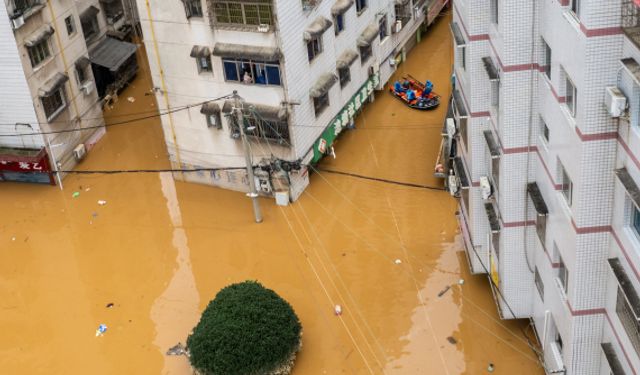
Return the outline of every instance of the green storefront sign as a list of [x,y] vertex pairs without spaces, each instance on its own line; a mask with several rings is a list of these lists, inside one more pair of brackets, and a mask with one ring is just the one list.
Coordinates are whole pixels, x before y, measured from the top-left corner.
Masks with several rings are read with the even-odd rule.
[[330,149],[335,139],[345,126],[347,126],[354,117],[356,113],[366,101],[373,91],[375,87],[379,84],[379,73],[376,73],[367,80],[347,103],[334,119],[330,123],[329,125],[315,143],[313,149],[314,153],[312,163],[318,162]]

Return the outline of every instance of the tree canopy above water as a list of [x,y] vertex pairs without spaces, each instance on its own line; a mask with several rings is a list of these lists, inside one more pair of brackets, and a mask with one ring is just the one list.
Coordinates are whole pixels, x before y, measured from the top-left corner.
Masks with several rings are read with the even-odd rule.
[[200,321],[196,326],[187,341],[191,365],[203,375],[251,375],[286,374],[290,372],[296,354],[301,346],[301,324],[292,307],[272,290],[266,288],[256,281],[247,281],[230,285],[220,290],[204,311]]

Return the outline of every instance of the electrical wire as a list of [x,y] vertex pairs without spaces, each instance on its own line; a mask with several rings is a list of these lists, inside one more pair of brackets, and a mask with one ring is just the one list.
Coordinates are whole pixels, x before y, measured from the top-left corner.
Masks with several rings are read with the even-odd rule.
[[87,127],[72,129],[67,129],[54,131],[44,132],[21,133],[17,134],[0,134],[0,137],[17,137],[26,136],[45,135],[67,133],[110,127],[134,123],[140,121],[159,117],[191,108],[213,101],[219,100],[230,97],[231,93],[227,95],[201,102],[174,109],[152,115],[125,120],[108,124]]
[[[268,125],[274,133],[275,132],[281,139],[281,140],[287,144],[290,144],[276,129],[272,127],[268,121],[264,120],[257,111],[253,110],[254,115],[258,117],[263,121],[261,122]],[[307,166],[314,171],[335,190],[340,191],[321,175],[320,171],[312,165]],[[539,359],[538,353],[531,343],[529,337],[523,332],[524,337],[523,341],[532,349]],[[515,319],[516,318],[515,313],[502,294],[498,287],[496,290],[511,312]],[[342,193],[340,193],[343,197],[355,207],[363,216],[368,218],[351,200]],[[481,264],[487,274],[490,274],[486,267],[482,261],[474,248],[473,250]],[[390,235],[384,231],[381,232],[390,237]],[[427,265],[422,265],[428,268],[434,268]],[[482,310],[481,308],[476,305],[476,308]],[[371,222],[376,226],[375,222]],[[494,281],[489,278],[492,283]],[[401,245],[404,249],[404,245],[400,244]],[[308,194],[306,191],[303,193]],[[411,274],[410,277],[414,277]]]
[[361,175],[353,173],[339,171],[323,168],[317,168],[318,171],[342,175],[368,180],[398,185],[402,186],[418,188],[430,190],[445,191],[447,190],[442,187],[437,187],[426,185],[411,183],[404,182],[392,180]]
[[30,170],[20,171],[20,173],[39,174],[53,174],[57,173],[68,174],[77,174],[81,175],[86,174],[105,174],[109,175],[116,174],[150,173],[179,172],[185,172],[183,173],[194,172],[221,171],[226,170],[239,170],[246,169],[246,167],[229,167],[207,168],[176,169],[139,169],[117,170],[68,170],[46,171],[38,171]]

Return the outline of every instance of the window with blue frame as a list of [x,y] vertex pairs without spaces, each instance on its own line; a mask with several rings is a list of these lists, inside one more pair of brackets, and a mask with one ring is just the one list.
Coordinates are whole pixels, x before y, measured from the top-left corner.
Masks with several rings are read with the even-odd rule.
[[279,62],[270,62],[245,59],[226,58],[222,58],[225,80],[241,82],[246,84],[269,85],[281,86],[280,67]]

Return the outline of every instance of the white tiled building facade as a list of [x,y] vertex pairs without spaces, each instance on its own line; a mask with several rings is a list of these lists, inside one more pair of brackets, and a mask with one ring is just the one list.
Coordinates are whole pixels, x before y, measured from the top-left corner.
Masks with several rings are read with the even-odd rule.
[[[452,28],[455,53],[455,75],[454,112],[457,126],[458,156],[453,163],[460,182],[460,221],[472,272],[489,274],[500,313],[505,319],[531,317],[542,346],[545,370],[549,373],[584,374],[637,374],[640,370],[640,203],[640,87],[639,6],[632,0],[549,0],[524,2],[517,0],[457,0],[454,4]],[[627,106],[619,114],[606,103],[626,101]]]
[[[21,171],[61,170],[71,169],[79,159],[74,153],[82,144],[88,152],[104,133],[101,101],[97,91],[90,57],[92,49],[102,43],[110,32],[117,32],[114,22],[102,8],[120,9],[119,20],[124,20],[123,5],[118,1],[108,1],[103,4],[96,0],[71,1],[47,0],[4,0],[0,7],[0,82],[3,89],[0,97],[0,180],[23,181],[54,183],[53,175],[26,174]],[[84,131],[74,131],[82,128],[91,128]]]
[[[258,170],[262,193],[269,194],[269,189],[281,189],[272,181],[278,174],[294,201],[309,182],[306,164],[330,153],[333,138],[356,117],[360,107],[373,98],[373,90],[381,88],[395,70],[394,66],[420,38],[420,30],[439,13],[449,0],[416,1],[404,0],[276,0],[251,1],[223,0],[153,0],[137,2],[158,103],[162,109],[178,108],[231,94],[235,89],[245,102],[243,109],[249,125],[256,125],[256,130],[248,132],[254,165],[265,164],[270,160],[301,161],[304,167],[283,174],[277,167],[271,176]],[[242,143],[230,114],[233,105],[227,98],[175,112],[162,118],[168,150],[174,167],[189,168],[241,167],[245,165]],[[183,175],[186,180],[247,191],[246,171],[238,170]]]

